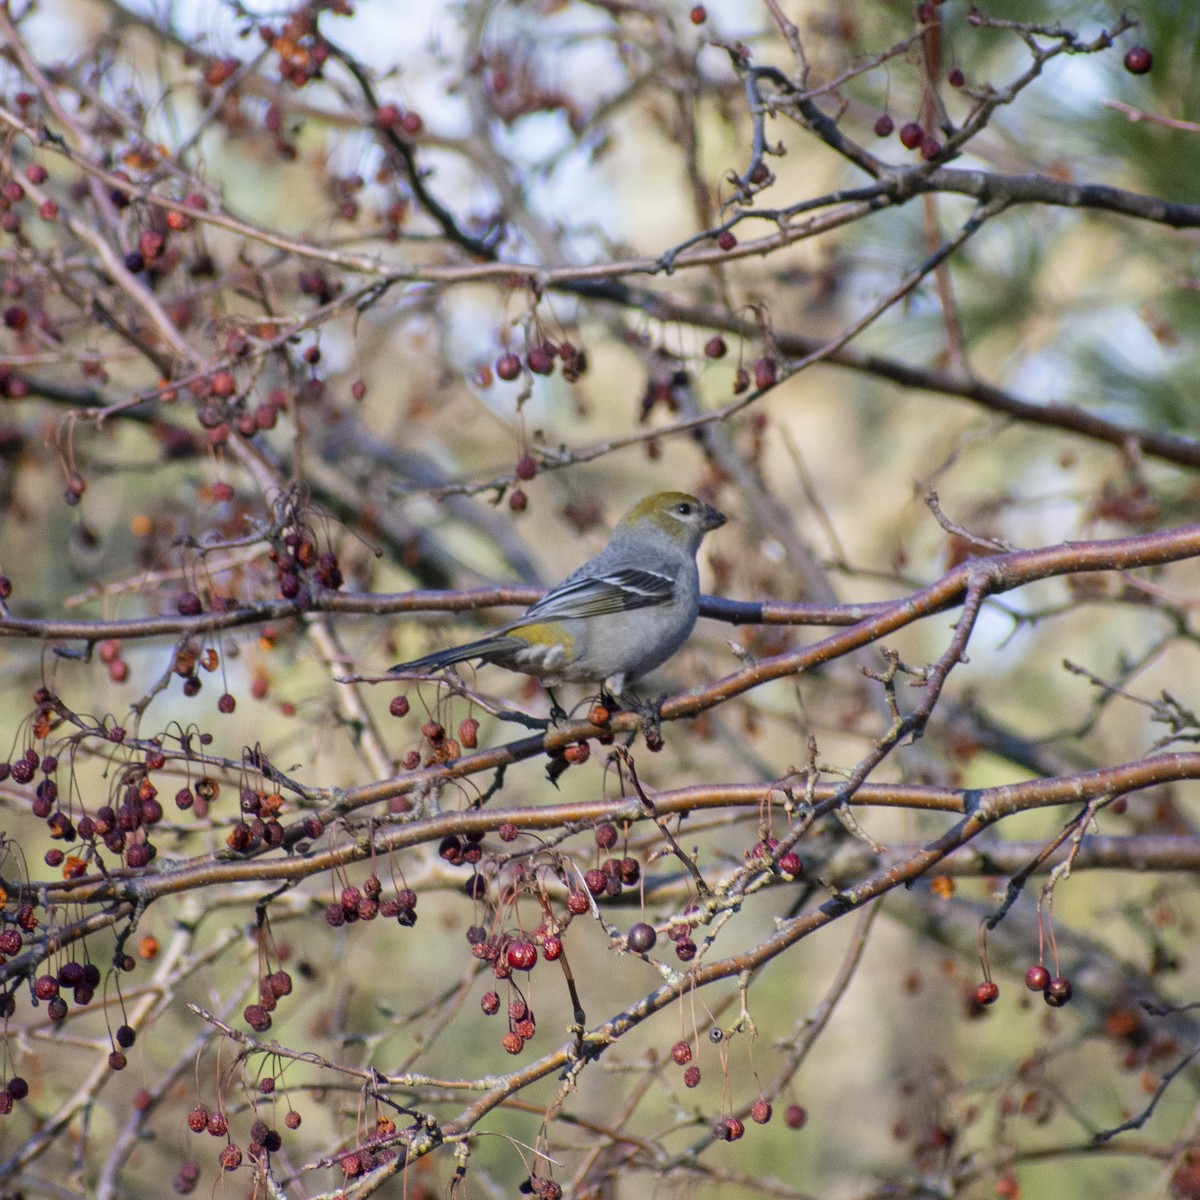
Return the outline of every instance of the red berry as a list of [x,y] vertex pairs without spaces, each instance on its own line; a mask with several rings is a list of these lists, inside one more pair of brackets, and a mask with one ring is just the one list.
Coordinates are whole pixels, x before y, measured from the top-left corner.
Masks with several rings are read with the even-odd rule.
[[727,352],[727,346],[725,341],[720,335],[715,335],[706,342],[704,349],[704,353],[708,358],[717,359],[724,357]]
[[924,137],[924,131],[918,122],[909,122],[901,127],[899,137],[901,142],[904,147],[911,150],[916,149],[921,145]]
[[243,1015],[246,1022],[256,1032],[264,1032],[271,1027],[272,1021],[270,1014],[265,1006],[260,1004],[246,1006]]
[[509,944],[506,954],[506,958],[510,967],[516,970],[531,971],[537,960],[537,950],[532,942],[519,939]]
[[937,157],[941,153],[942,145],[936,138],[931,135],[927,135],[921,140],[920,150],[922,157],[927,160],[931,160]]
[[965,84],[965,77],[963,72],[960,68],[956,67],[951,69],[948,75],[948,82],[951,87],[960,88]]
[[755,360],[753,366],[755,387],[760,390],[773,386],[777,381],[777,365],[773,357],[764,356]]
[[695,25],[703,24],[706,20],[707,16],[706,10],[703,5],[698,4],[693,6],[690,12],[690,20]]
[[803,1106],[797,1104],[793,1104],[788,1106],[785,1112],[785,1122],[790,1129],[797,1130],[802,1129],[807,1122],[807,1112]]
[[679,1065],[685,1065],[691,1061],[692,1057],[692,1048],[690,1043],[685,1040],[681,1040],[674,1044],[671,1050],[672,1059]]
[[896,127],[893,119],[889,114],[885,113],[879,116],[876,121],[874,127],[874,131],[877,137],[889,137]]
[[538,467],[536,460],[531,455],[524,455],[518,460],[515,471],[517,478],[523,481],[528,481],[533,479],[537,475]]
[[146,261],[151,261],[161,253],[165,242],[164,236],[159,232],[152,230],[147,230],[140,235],[139,242],[140,251]]
[[977,1003],[981,1005],[989,1005],[995,1002],[999,995],[999,987],[994,981],[986,980],[979,983],[975,989],[974,996]]
[[508,501],[510,509],[514,512],[519,513],[526,511],[528,504],[528,496],[522,489],[516,488],[509,495]]
[[722,230],[717,236],[716,240],[719,248],[725,251],[729,251],[736,247],[737,243],[737,237],[729,230]]
[[1070,982],[1066,977],[1057,977],[1049,981],[1043,994],[1047,1004],[1053,1007],[1063,1007],[1071,998],[1074,991]]
[[638,953],[646,953],[653,948],[657,940],[657,933],[653,926],[643,922],[632,925],[626,938],[630,949]]
[[220,713],[227,715],[233,712],[236,707],[236,702],[235,698],[232,694],[226,693],[218,698],[217,706]]
[[194,592],[183,592],[177,597],[176,606],[180,615],[189,616],[197,615],[203,610],[200,598]]
[[1028,969],[1025,975],[1025,985],[1032,991],[1043,992],[1051,980],[1049,972],[1043,965],[1035,964]]
[[771,1104],[766,1100],[761,1098],[752,1105],[750,1113],[752,1120],[756,1123],[761,1124],[765,1124],[769,1122],[773,1114],[773,1109]]
[[685,1086],[690,1089],[697,1087],[701,1080],[701,1072],[698,1066],[692,1065],[686,1069],[683,1077]]
[[546,343],[532,347],[528,353],[527,360],[530,371],[536,374],[549,375],[554,371],[554,356],[552,348]]
[[391,700],[389,707],[390,715],[397,718],[402,718],[409,712],[410,706],[406,697],[402,695],[398,695]]
[[788,877],[795,878],[803,875],[803,865],[799,855],[794,851],[788,851],[781,856],[778,864],[780,872]]
[[408,111],[403,114],[400,121],[400,127],[403,132],[410,136],[415,136],[420,134],[423,129],[423,120],[416,112]]
[[568,893],[566,902],[568,911],[575,915],[580,915],[587,912],[591,906],[585,893],[580,891],[573,891]]
[[1144,46],[1134,46],[1128,50],[1124,58],[1125,69],[1132,74],[1139,75],[1148,73],[1153,65],[1151,52]]
[[521,374],[521,360],[516,354],[509,352],[502,355],[496,360],[495,367],[496,375],[501,379],[507,381],[515,380]]
[[35,185],[40,185],[46,181],[48,174],[45,167],[38,163],[32,163],[25,169],[25,174],[28,181]]

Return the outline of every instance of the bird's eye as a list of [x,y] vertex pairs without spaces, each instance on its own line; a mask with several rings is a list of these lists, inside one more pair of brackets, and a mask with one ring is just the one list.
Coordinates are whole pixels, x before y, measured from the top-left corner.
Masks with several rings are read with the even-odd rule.
[[676,512],[683,516],[688,516],[692,514],[693,508],[691,504],[686,502],[682,502],[676,506]]

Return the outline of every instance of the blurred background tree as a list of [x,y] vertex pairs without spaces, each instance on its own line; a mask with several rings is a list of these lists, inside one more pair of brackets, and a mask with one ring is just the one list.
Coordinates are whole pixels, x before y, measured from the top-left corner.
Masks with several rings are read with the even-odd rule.
[[[1200,10],[1181,4],[1110,5],[648,0],[169,5],[52,0],[0,8],[0,598],[3,832],[0,836],[0,1189],[28,1197],[188,1194],[476,1196],[1200,1196],[1195,947],[1198,752],[1195,398],[1200,350]],[[646,689],[662,720],[571,694],[569,719],[541,729],[550,704],[537,683],[496,669],[388,679],[388,664],[479,634],[597,551],[630,502],[664,488],[694,491],[732,517],[702,551],[706,620]]]

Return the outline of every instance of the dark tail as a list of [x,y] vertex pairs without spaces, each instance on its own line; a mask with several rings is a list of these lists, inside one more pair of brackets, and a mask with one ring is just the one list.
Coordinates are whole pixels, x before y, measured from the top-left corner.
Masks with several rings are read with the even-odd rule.
[[418,659],[392,666],[388,671],[395,674],[435,670],[472,659],[493,660],[496,656],[522,648],[527,644],[519,639],[503,635],[497,635],[433,653]]

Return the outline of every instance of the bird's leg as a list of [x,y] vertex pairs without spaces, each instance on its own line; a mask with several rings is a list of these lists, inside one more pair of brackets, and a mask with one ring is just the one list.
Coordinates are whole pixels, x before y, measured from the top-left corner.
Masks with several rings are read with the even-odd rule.
[[551,702],[551,709],[547,726],[565,723],[569,718],[569,714],[558,702],[552,690],[547,686],[545,690]]

